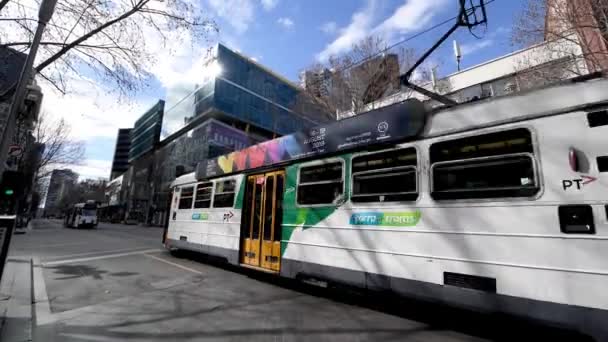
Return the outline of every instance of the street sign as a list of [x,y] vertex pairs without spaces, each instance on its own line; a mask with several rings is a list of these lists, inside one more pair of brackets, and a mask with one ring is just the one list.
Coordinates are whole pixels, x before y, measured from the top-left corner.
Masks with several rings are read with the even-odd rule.
[[13,144],[15,145],[10,145],[8,151],[8,155],[12,157],[20,157],[23,153],[23,148],[19,145]]

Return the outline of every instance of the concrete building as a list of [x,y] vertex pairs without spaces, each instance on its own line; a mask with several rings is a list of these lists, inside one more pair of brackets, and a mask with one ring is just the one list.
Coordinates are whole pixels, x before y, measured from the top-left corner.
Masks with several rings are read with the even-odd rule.
[[21,70],[26,59],[27,55],[12,49],[4,47],[0,47],[0,137],[6,126],[6,122],[12,96],[7,94],[6,96],[2,97],[2,95],[9,91],[14,84],[19,80]]
[[545,40],[549,41],[562,38],[573,34],[580,45],[587,69],[592,72],[604,70],[608,70],[608,3],[603,0],[548,0],[546,4],[545,33]]
[[311,95],[338,113],[348,110],[352,107],[357,108],[378,100],[388,95],[398,91],[400,71],[399,56],[395,54],[382,54],[343,71],[332,71],[326,68],[319,70],[306,70],[300,73],[300,85]]
[[112,180],[119,176],[128,170],[129,164],[129,156],[131,145],[131,128],[125,128],[118,131],[111,171],[110,180]]
[[45,202],[44,216],[57,216],[61,214],[61,201],[77,183],[78,178],[78,174],[69,169],[54,169],[51,174]]
[[313,96],[320,98],[329,96],[331,85],[332,72],[326,68],[320,71],[307,70],[300,73],[300,86],[305,89]]

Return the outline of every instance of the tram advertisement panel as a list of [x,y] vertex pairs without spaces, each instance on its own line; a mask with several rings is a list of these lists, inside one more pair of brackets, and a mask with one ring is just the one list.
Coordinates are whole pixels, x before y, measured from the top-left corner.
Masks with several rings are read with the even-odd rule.
[[424,126],[425,114],[423,104],[415,99],[385,107],[346,119],[318,126],[307,131],[303,131],[251,146],[245,149],[202,162],[197,167],[196,178],[199,179],[251,169],[287,161],[334,153],[352,149],[361,146],[400,141],[412,138],[420,134]]

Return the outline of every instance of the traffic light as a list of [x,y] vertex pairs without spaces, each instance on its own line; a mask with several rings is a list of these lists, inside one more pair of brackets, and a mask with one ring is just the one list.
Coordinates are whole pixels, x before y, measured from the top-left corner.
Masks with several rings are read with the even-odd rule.
[[14,215],[16,212],[16,204],[19,197],[23,192],[25,188],[25,178],[23,172],[13,171],[5,171],[2,178],[2,182],[0,184],[0,215]]

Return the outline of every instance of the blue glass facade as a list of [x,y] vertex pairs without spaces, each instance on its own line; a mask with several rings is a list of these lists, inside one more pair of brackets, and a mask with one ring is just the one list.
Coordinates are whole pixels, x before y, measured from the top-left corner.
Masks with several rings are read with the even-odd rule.
[[313,104],[304,91],[247,58],[219,44],[200,75],[185,75],[183,83],[178,85],[167,93],[161,133],[161,147],[155,151],[153,203],[160,216],[166,218],[165,208],[169,194],[169,185],[175,178],[177,173],[193,172],[199,162],[272,138],[315,126],[336,119]]
[[129,162],[131,162],[147,152],[153,150],[158,143],[160,138],[164,107],[164,100],[160,100],[136,121],[134,127],[131,131],[131,143],[129,151]]
[[320,123],[329,121],[331,116],[313,104],[304,92],[298,88],[248,59],[234,52],[220,44],[216,48],[214,60],[208,64],[208,69],[214,69],[205,75],[201,75],[200,83],[195,90],[173,105],[166,111],[162,130],[162,139],[168,138],[172,139],[179,135],[174,133],[182,130],[201,117],[208,114],[224,116],[229,119],[249,124],[266,131],[280,135],[290,134],[297,130],[312,127]]

